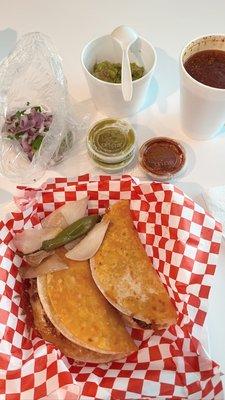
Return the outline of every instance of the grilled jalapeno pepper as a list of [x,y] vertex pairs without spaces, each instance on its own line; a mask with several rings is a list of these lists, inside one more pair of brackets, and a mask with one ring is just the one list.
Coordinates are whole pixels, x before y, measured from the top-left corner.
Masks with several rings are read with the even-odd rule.
[[47,251],[51,251],[66,244],[71,241],[76,239],[88,233],[94,226],[101,219],[99,215],[89,215],[91,216],[86,216],[78,220],[66,228],[62,231],[54,238],[49,240],[43,241],[41,249]]

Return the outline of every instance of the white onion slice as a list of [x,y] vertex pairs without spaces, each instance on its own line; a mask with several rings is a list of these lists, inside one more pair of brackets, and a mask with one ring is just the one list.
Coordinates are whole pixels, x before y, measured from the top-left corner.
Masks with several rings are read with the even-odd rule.
[[60,208],[54,211],[41,221],[42,228],[53,227],[60,227],[61,230],[65,229],[68,226],[66,221],[62,213],[59,211],[61,207]]
[[53,227],[51,228],[39,229],[35,228],[27,229],[22,232],[18,233],[16,233],[13,239],[14,244],[18,250],[24,254],[27,254],[32,253],[40,249],[42,245],[42,241],[52,239],[61,231],[61,229],[57,227]]
[[54,254],[54,251],[50,252],[48,252],[44,250],[40,250],[38,251],[24,256],[25,261],[31,266],[37,267],[35,266],[37,266],[46,258]]
[[73,249],[66,253],[66,257],[72,260],[82,261],[85,260],[89,259],[95,255],[103,241],[105,235],[110,221],[106,218],[103,218],[101,222],[96,224],[92,230],[81,240],[79,244],[76,245]]
[[34,266],[26,267],[21,267],[20,270],[21,277],[24,279],[29,279],[38,277],[38,276],[61,270],[68,269],[68,265],[56,254],[53,254],[46,259],[41,262],[42,263],[35,267]]
[[56,226],[62,228],[60,229],[64,229],[71,224],[76,221],[83,217],[84,217],[87,206],[88,200],[88,198],[86,197],[76,201],[69,202],[60,207],[47,216],[46,218],[42,220],[42,226],[43,228]]
[[65,245],[64,246],[65,250],[69,251],[70,250],[74,248],[85,236],[86,235],[84,235],[80,237],[70,242],[69,242]]
[[86,197],[80,200],[67,203],[56,210],[44,219],[43,219],[41,223],[43,227],[39,229],[35,228],[28,229],[16,234],[13,241],[18,250],[24,254],[28,254],[33,253],[40,249],[42,245],[43,241],[47,240],[52,239],[62,230],[69,226],[69,225],[83,217],[84,217],[87,206],[88,198]]

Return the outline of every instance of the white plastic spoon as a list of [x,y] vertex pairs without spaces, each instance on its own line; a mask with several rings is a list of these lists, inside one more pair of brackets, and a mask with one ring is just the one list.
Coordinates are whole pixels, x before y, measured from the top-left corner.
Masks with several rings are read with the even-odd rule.
[[122,90],[123,96],[125,101],[129,101],[132,99],[133,87],[131,71],[129,58],[128,53],[130,46],[137,40],[138,36],[136,32],[131,28],[127,26],[122,25],[113,30],[111,36],[118,42],[121,47],[123,52],[122,63],[121,76]]

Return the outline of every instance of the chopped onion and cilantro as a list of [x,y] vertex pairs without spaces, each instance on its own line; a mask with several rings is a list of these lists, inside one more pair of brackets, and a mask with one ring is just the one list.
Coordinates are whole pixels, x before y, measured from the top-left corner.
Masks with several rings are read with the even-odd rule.
[[45,135],[48,131],[52,122],[53,118],[52,113],[47,110],[41,105],[29,107],[29,102],[27,102],[27,107],[23,110],[19,110],[15,113],[7,117],[5,123],[4,130],[7,134],[7,137],[13,140],[17,140],[28,157],[31,162],[36,151],[38,151]]

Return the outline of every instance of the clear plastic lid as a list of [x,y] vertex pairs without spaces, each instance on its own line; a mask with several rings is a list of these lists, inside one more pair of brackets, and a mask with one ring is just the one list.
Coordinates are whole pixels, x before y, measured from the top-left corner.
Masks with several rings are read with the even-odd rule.
[[186,167],[186,153],[184,147],[177,141],[173,139],[166,137],[158,137],[150,139],[144,143],[141,147],[139,151],[139,162],[143,170],[153,179],[160,181],[167,181],[174,178],[183,173]]
[[134,153],[136,145],[136,137],[135,132],[133,128],[130,124],[123,120],[115,119],[111,119],[107,118],[99,121],[93,125],[89,131],[87,138],[87,145],[89,152],[93,157],[101,162],[111,164],[121,162],[126,159]]

